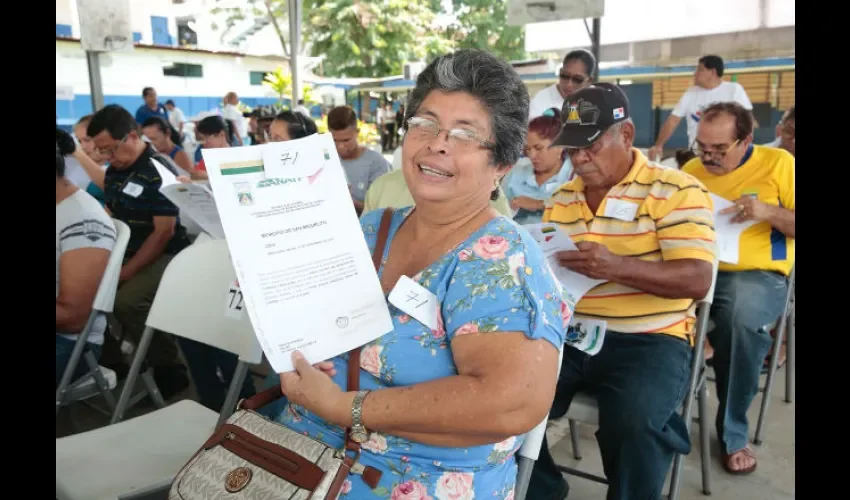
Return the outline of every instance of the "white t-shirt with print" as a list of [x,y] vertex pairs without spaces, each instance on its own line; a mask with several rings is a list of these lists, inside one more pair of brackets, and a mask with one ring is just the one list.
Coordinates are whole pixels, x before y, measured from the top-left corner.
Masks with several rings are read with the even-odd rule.
[[697,86],[693,86],[686,91],[672,112],[674,116],[686,118],[688,139],[688,144],[692,145],[696,138],[698,124],[704,109],[713,103],[722,102],[737,102],[747,109],[752,110],[753,106],[744,89],[741,85],[735,82],[724,82],[712,89],[707,89]]
[[[60,257],[67,252],[83,248],[98,248],[113,251],[116,239],[116,230],[113,222],[98,201],[90,195],[82,190],[78,190],[72,195],[56,205],[56,296],[59,296],[60,272]],[[87,340],[88,342],[99,345],[103,343],[107,320],[102,314],[95,322]],[[76,334],[67,334],[57,331],[56,333],[72,340],[76,340]]]
[[561,95],[557,87],[556,83],[538,92],[530,102],[529,113],[529,122],[536,117],[542,116],[545,111],[550,108],[554,108],[561,110],[563,106],[564,99]]

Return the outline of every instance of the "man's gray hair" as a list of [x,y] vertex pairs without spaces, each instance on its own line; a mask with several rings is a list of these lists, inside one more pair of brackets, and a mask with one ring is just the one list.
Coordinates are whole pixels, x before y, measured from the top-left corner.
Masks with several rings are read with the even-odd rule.
[[634,125],[633,119],[629,118],[611,125],[606,132],[611,135],[613,135],[621,131],[624,125],[628,123]]
[[492,162],[497,165],[513,165],[519,160],[526,139],[529,108],[529,95],[526,87],[517,73],[509,63],[487,52],[473,49],[466,49],[439,57],[429,64],[420,74],[409,99],[405,120],[415,115],[427,95],[433,90],[450,92],[466,91],[479,99],[489,112],[493,139],[495,146],[492,152]]

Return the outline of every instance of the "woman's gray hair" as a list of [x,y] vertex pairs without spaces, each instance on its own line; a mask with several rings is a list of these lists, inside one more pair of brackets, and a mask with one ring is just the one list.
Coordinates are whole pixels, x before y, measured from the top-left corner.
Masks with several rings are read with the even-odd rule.
[[514,165],[520,157],[524,146],[528,129],[529,97],[527,89],[518,74],[509,63],[485,51],[472,49],[465,49],[439,57],[430,63],[419,75],[415,87],[411,93],[406,111],[405,121],[416,114],[427,95],[434,90],[453,92],[461,91],[469,93],[479,99],[489,112],[495,146],[492,151],[492,162],[497,165]]

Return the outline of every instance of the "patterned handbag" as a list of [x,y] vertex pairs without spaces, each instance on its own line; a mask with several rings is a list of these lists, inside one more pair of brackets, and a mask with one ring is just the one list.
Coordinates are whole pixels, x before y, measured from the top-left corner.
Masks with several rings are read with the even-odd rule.
[[[332,500],[337,498],[344,481],[351,474],[358,474],[371,489],[376,488],[381,476],[381,471],[359,464],[360,444],[350,439],[350,429],[346,429],[345,449],[336,449],[267,419],[254,411],[282,397],[281,386],[277,385],[239,403],[235,413],[222,424],[176,476],[169,491],[169,500],[209,500],[223,498],[236,500],[259,499]],[[388,208],[383,215],[373,256],[375,267],[379,269],[390,226],[392,211]],[[349,352],[347,385],[350,392],[359,390],[360,347]]]

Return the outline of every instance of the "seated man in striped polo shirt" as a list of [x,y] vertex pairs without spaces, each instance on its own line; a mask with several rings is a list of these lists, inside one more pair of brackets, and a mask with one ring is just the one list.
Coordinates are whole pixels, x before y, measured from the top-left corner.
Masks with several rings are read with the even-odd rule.
[[[715,234],[711,200],[707,191],[696,179],[679,171],[648,163],[646,156],[632,146],[635,134],[626,95],[615,85],[600,83],[581,90],[564,102],[562,131],[552,145],[566,148],[577,177],[560,188],[546,204],[543,221],[557,223],[577,244],[578,250],[558,254],[560,265],[592,278],[608,280],[587,293],[576,305],[575,317],[608,321],[602,349],[593,357],[566,345],[551,418],[563,417],[577,391],[586,391],[597,398],[599,410],[599,428],[596,434],[609,487],[607,499],[659,499],[674,453],[690,453],[690,440],[678,411],[687,389],[691,356],[691,336],[695,321],[695,301],[705,296],[712,282]],[[533,473],[528,497],[537,500],[565,499],[569,488],[552,459],[545,442]]]
[[721,460],[728,473],[739,475],[752,473],[756,467],[756,456],[748,444],[748,425],[747,412],[758,391],[762,363],[774,342],[766,326],[776,321],[783,312],[787,291],[787,278],[794,264],[795,252],[795,158],[787,149],[753,146],[753,120],[750,111],[733,101],[712,104],[703,111],[694,148],[697,157],[684,166],[683,170],[697,178],[713,193],[736,204],[719,213],[732,214],[732,223],[756,222],[740,234],[738,264],[720,263],[711,315],[715,328],[708,333],[715,350],[714,366],[719,404],[716,426],[721,445]]

